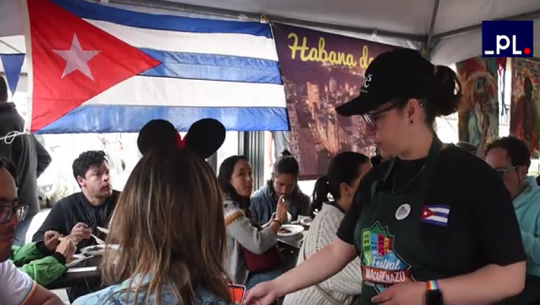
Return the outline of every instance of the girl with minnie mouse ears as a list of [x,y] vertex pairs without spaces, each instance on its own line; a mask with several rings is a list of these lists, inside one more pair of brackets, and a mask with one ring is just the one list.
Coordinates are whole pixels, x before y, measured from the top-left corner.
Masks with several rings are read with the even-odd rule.
[[226,131],[224,126],[217,120],[208,118],[197,121],[190,127],[186,135],[182,140],[182,138],[172,123],[166,120],[158,119],[150,121],[140,130],[137,142],[140,153],[144,155],[153,149],[174,146],[180,149],[188,148],[201,157],[205,159],[213,155],[221,146],[225,142]]

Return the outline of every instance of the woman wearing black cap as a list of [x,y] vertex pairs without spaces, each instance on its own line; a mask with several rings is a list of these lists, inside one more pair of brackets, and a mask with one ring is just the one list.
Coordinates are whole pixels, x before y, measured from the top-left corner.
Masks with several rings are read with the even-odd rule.
[[247,304],[268,304],[276,298],[320,282],[337,273],[359,254],[362,266],[357,275],[363,277],[362,304],[407,305],[443,305],[492,304],[519,294],[524,286],[526,257],[523,251],[519,227],[513,210],[511,197],[499,176],[481,159],[452,145],[443,145],[432,128],[435,117],[448,115],[456,111],[461,94],[455,73],[447,67],[434,66],[415,51],[397,49],[380,55],[368,66],[359,97],[335,109],[343,116],[362,115],[369,127],[368,131],[379,148],[382,156],[397,156],[376,167],[365,176],[357,192],[355,205],[345,217],[333,242],[299,266],[278,278],[254,287],[246,297]]

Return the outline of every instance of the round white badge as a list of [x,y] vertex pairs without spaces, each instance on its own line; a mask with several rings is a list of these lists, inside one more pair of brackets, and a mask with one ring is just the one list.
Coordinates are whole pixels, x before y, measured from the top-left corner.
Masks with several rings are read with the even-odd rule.
[[399,206],[397,210],[396,209],[395,218],[398,220],[402,220],[406,218],[410,213],[411,211],[411,207],[409,204],[405,203],[400,206]]

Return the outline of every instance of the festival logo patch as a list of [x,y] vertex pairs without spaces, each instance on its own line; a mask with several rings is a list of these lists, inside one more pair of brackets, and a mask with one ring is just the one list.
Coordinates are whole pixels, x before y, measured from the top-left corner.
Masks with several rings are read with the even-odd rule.
[[386,227],[382,227],[378,221],[369,229],[362,230],[362,274],[364,283],[374,287],[379,293],[390,285],[405,282],[411,280],[411,266],[399,257],[398,253],[394,252],[393,244],[395,239],[388,231]]

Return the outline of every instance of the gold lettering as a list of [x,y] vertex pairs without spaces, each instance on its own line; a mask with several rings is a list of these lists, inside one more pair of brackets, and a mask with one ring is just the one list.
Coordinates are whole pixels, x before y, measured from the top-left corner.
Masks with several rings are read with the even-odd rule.
[[288,35],[288,39],[293,39],[293,42],[294,41],[292,45],[289,44],[289,48],[291,51],[291,59],[295,59],[296,57],[296,53],[300,51],[300,57],[301,61],[307,61],[307,59],[305,53],[308,48],[307,46],[307,42],[305,38],[303,39],[303,43],[300,47],[298,44],[298,37],[295,33],[291,33]]
[[364,69],[366,69],[368,66],[374,59],[373,57],[369,57],[369,50],[368,46],[363,46],[362,51],[362,55],[359,60],[359,66]]
[[288,39],[293,41],[288,46],[291,51],[291,59],[296,59],[298,54],[300,60],[303,62],[312,62],[329,63],[335,65],[342,65],[351,67],[355,67],[357,64],[354,59],[354,55],[343,52],[329,51],[326,50],[326,42],[324,38],[320,36],[317,47],[309,47],[308,44],[307,37],[302,37],[302,45],[299,44],[299,36],[295,33],[289,33]]
[[318,61],[323,63],[327,61],[328,57],[328,54],[326,50],[325,49],[325,39],[321,37],[319,40],[318,49]]

